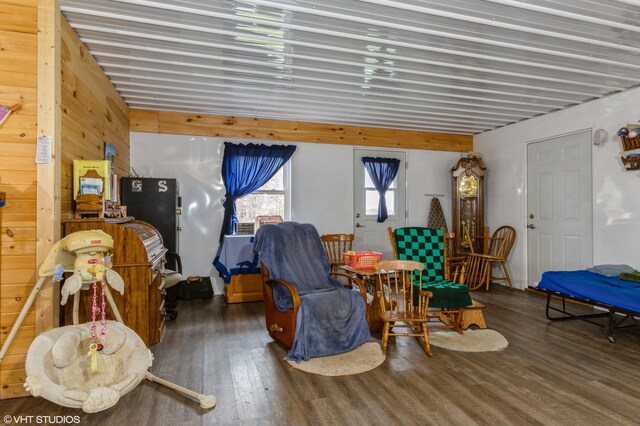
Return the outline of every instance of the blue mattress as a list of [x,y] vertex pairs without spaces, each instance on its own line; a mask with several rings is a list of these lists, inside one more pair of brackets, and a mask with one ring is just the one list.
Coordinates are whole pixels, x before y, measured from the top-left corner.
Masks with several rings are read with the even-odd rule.
[[584,270],[576,271],[550,271],[542,274],[542,278],[538,285],[539,289],[555,292],[581,299],[603,304],[633,312],[640,312],[640,282],[626,281],[616,277],[610,277]]

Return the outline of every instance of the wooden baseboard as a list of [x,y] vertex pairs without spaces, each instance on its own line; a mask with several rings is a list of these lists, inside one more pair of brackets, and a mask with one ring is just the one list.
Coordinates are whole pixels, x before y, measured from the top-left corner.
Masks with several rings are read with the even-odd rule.
[[225,286],[225,300],[227,304],[257,301],[263,301],[263,296],[262,279],[260,274],[245,274],[232,276],[231,282]]

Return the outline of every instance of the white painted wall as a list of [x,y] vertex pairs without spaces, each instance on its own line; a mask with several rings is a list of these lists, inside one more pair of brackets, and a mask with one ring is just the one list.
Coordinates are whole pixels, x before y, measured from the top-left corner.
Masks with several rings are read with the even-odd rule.
[[625,171],[620,158],[622,151],[620,140],[616,135],[618,128],[640,119],[639,97],[640,89],[633,89],[625,92],[478,135],[474,136],[474,150],[482,153],[489,169],[486,179],[486,223],[492,230],[501,225],[512,225],[517,229],[518,237],[511,256],[510,270],[518,288],[526,288],[526,143],[586,129],[605,129],[609,135],[606,143],[601,146],[593,146],[593,254],[594,264],[623,263],[640,269],[637,243],[640,239],[639,215],[640,211],[640,171]]
[[[270,141],[238,140],[190,136],[131,133],[131,166],[139,174],[146,177],[177,178],[183,202],[183,215],[181,219],[180,251],[185,275],[210,275],[215,282],[214,288],[217,294],[222,293],[222,283],[211,265],[218,247],[218,239],[223,217],[222,199],[225,193],[220,172],[223,152],[223,142],[227,140],[244,143],[283,143]],[[353,227],[353,146],[306,143],[294,143],[298,147],[291,161],[291,220],[313,223],[320,233],[353,233]],[[431,198],[425,197],[424,193],[441,193],[446,195],[440,199],[449,224],[451,210],[450,169],[460,157],[459,153],[434,151],[406,150],[409,167],[407,174],[408,225],[426,225]]]

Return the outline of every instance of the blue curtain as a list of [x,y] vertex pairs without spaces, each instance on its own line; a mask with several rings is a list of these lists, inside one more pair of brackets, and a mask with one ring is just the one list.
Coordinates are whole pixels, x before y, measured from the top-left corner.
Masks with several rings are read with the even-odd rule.
[[237,223],[236,206],[236,200],[257,190],[270,180],[284,164],[288,161],[295,151],[296,145],[278,145],[250,144],[244,145],[225,142],[225,147],[222,166],[222,176],[226,191],[223,203],[225,211],[222,229],[220,235],[220,243],[225,235],[233,234]]
[[379,202],[378,207],[377,222],[382,223],[388,218],[387,211],[386,200],[385,195],[389,187],[395,178],[399,169],[400,159],[373,157],[363,157],[362,160],[364,166],[372,180],[375,187],[379,194]]

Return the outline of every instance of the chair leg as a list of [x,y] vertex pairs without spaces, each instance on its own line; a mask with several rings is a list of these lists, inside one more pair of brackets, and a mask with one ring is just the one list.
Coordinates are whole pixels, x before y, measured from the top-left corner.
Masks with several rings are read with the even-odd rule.
[[430,346],[428,333],[428,329],[426,323],[422,323],[421,325],[422,331],[422,336],[418,336],[422,344],[423,348],[427,354],[428,356],[432,356],[432,352]]
[[501,265],[507,281],[511,290],[513,290],[513,286],[511,280],[508,270],[508,268],[504,262],[500,262]]
[[485,290],[488,291],[490,290],[491,279],[492,275],[492,269],[493,265],[491,261],[487,262],[487,268],[485,284],[486,287]]
[[454,332],[455,331],[460,335],[464,334],[463,330],[462,329],[462,324],[463,308],[460,308],[453,312],[452,324]]
[[390,323],[385,321],[384,325],[382,337],[382,350],[383,354],[386,354],[388,341],[390,327]]

